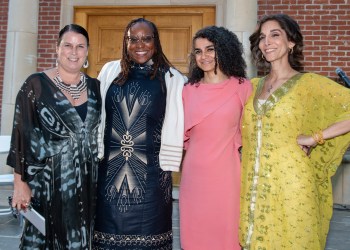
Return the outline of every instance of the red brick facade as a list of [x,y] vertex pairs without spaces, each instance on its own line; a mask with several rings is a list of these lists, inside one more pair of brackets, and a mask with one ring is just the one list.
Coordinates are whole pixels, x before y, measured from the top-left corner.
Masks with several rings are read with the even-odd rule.
[[[263,15],[282,12],[291,16],[297,20],[301,27],[305,42],[305,70],[316,72],[334,79],[338,79],[334,71],[337,67],[341,67],[350,76],[350,2],[347,0],[274,0],[257,0],[258,4],[258,18]],[[37,70],[41,71],[55,65],[55,49],[57,34],[60,28],[60,12],[61,0],[39,0],[38,59],[38,65]],[[8,0],[0,0],[0,106],[0,111],[2,104],[5,54],[6,46],[7,25],[8,13]]]
[[56,42],[60,28],[60,18],[61,4],[61,0],[40,0],[39,3],[38,35],[38,57],[37,61],[38,65],[38,72],[52,67],[55,65],[56,51]]

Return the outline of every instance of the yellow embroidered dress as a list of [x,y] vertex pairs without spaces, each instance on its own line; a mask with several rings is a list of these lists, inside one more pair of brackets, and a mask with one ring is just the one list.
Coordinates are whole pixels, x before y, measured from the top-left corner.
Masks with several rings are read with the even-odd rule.
[[289,249],[299,250],[304,249],[317,250],[324,249],[330,221],[332,214],[332,187],[330,178],[335,172],[350,141],[350,133],[327,141],[324,145],[319,145],[313,150],[309,159],[297,144],[296,139],[299,134],[311,134],[327,127],[336,122],[350,119],[350,90],[325,77],[311,73],[300,73],[291,78],[272,94],[265,102],[257,99],[264,83],[264,78],[252,80],[254,91],[245,108],[243,122],[242,136],[243,144],[240,233],[240,242],[244,249],[274,250]]

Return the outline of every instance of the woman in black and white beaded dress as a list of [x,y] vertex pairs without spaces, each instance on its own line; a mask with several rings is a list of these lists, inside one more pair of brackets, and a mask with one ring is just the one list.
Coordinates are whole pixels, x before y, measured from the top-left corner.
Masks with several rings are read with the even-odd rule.
[[123,54],[121,60],[109,62],[103,67],[98,77],[101,82],[101,91],[103,103],[101,127],[99,133],[100,152],[99,157],[103,158],[99,167],[96,222],[93,249],[172,249],[172,186],[171,171],[178,171],[181,162],[183,139],[183,119],[182,90],[186,78],[173,68],[162,51],[157,27],[151,22],[141,18],[130,22],[125,30],[123,46]]

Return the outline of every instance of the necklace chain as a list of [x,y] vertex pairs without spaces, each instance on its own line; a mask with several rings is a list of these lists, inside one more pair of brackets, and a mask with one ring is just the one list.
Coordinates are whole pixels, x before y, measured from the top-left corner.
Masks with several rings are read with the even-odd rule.
[[267,92],[269,92],[270,93],[273,88],[273,86],[271,85],[267,88]]
[[57,87],[62,91],[69,93],[74,100],[78,100],[80,97],[82,92],[84,92],[87,88],[86,78],[84,74],[80,72],[80,80],[78,84],[67,84],[63,82],[59,74],[58,70],[56,71],[56,75],[53,79]]

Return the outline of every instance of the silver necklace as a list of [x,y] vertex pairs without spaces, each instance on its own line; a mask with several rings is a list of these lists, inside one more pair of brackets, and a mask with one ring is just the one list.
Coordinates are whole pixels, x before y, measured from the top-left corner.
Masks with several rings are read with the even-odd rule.
[[67,84],[63,82],[59,74],[58,70],[56,71],[56,75],[53,79],[57,87],[62,91],[69,93],[74,100],[78,100],[80,97],[82,92],[84,92],[87,88],[86,78],[85,75],[80,72],[80,80],[78,84]]

